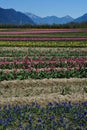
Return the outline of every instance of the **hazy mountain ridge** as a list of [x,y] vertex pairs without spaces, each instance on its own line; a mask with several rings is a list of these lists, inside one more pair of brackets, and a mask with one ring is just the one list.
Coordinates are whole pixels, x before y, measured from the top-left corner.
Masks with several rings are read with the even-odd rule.
[[87,13],[75,19],[68,15],[64,16],[65,17],[50,16],[44,17],[40,17],[34,14],[30,13],[26,12],[28,13],[23,13],[15,10],[13,9],[6,9],[0,8],[0,24],[50,24],[48,25],[57,24],[64,24],[72,22],[78,22],[76,23],[85,22],[87,21]]
[[66,24],[64,23],[72,22],[74,19],[70,16],[68,15],[64,17],[58,18],[60,17],[55,16],[51,16],[43,17],[43,18],[35,15],[31,13],[24,13],[31,18],[36,24]]
[[60,17],[55,16],[51,16],[43,17],[43,18],[38,16],[31,13],[24,13],[31,18],[36,24],[65,24],[71,22],[78,22],[76,23],[86,22],[87,20],[87,13],[75,19],[68,15],[67,15],[64,17],[58,18]]
[[82,22],[86,22],[87,20],[87,13],[75,19],[74,22],[78,22],[78,23]]
[[0,23],[3,24],[34,24],[33,20],[23,13],[15,10],[13,9],[6,9],[0,8]]

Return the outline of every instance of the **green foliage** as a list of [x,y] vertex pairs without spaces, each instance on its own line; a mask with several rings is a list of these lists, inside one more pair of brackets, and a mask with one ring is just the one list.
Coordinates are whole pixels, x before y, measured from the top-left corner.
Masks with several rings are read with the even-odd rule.
[[48,28],[46,29],[57,28],[87,28],[87,22],[76,23],[74,22],[69,22],[71,23],[63,24],[56,24],[50,25],[46,24],[40,25],[35,25],[27,24],[23,25],[19,24],[21,25],[9,24],[0,24],[0,28],[37,28],[44,29]]
[[14,79],[18,80],[29,79],[29,78],[36,79],[40,79],[49,78],[47,79],[52,78],[87,78],[87,76],[86,72],[87,72],[86,68],[80,70],[79,71],[77,70],[72,70],[68,71],[70,70],[65,71],[61,70],[59,71],[55,71],[51,69],[50,71],[39,71],[39,72],[31,70],[31,71],[22,70],[15,73],[14,71],[8,72],[9,73],[4,73],[2,70],[0,73],[0,81],[7,80],[16,80]]

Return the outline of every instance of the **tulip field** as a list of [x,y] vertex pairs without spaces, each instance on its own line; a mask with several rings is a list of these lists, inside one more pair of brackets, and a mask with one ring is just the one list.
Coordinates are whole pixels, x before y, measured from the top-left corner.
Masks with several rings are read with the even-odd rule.
[[0,29],[0,130],[87,130],[87,30],[85,29]]

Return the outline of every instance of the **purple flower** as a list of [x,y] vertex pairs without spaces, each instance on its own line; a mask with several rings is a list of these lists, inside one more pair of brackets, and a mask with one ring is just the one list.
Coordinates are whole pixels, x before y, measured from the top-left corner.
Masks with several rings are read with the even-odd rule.
[[38,122],[42,122],[42,119],[40,118],[39,117]]
[[84,115],[87,115],[87,111],[86,112],[85,110]]
[[25,130],[29,130],[29,126],[28,124],[25,128]]
[[50,101],[48,104],[48,106],[52,106],[53,105]]
[[64,119],[63,121],[63,116],[62,118],[61,116],[59,121],[62,123],[63,123]]
[[0,124],[1,126],[3,122],[1,118],[0,120]]
[[55,116],[53,114],[50,118],[50,120],[54,120],[55,118]]

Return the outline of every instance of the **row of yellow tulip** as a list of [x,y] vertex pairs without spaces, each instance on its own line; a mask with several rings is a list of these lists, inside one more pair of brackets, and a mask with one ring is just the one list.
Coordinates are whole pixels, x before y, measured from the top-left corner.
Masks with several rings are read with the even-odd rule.
[[87,41],[0,41],[0,46],[19,46],[22,47],[20,46],[31,47],[87,47]]

